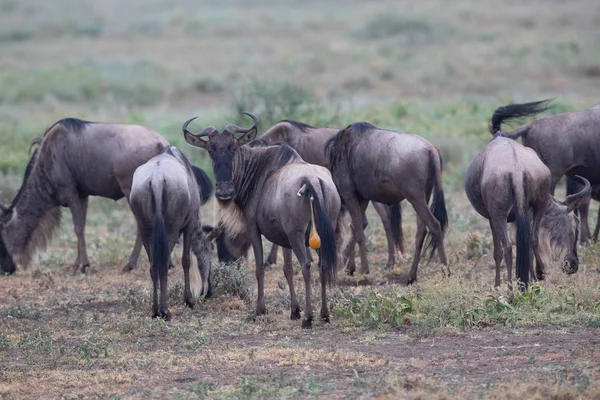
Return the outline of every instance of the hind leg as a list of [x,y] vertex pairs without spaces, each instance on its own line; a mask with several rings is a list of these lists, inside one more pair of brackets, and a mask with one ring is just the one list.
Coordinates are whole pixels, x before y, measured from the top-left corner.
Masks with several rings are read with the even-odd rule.
[[275,265],[277,262],[277,255],[279,247],[278,245],[274,244],[272,246],[269,254],[266,261],[265,266]]
[[443,235],[440,223],[435,217],[429,208],[426,199],[423,197],[419,197],[412,199],[408,199],[417,214],[423,221],[425,225],[431,234],[440,258],[441,263],[446,266],[448,275],[450,275],[450,269],[448,266],[443,239]]
[[418,267],[420,260],[422,249],[427,232],[426,227],[422,219],[417,216],[417,229],[415,243],[415,250],[411,267],[408,278],[408,285],[413,284],[417,279],[417,273]]
[[504,260],[507,267],[507,279],[510,285],[512,281],[512,247],[509,239],[506,219],[502,218],[494,218],[490,220],[490,226],[492,233],[494,249],[495,272],[496,270],[495,279],[495,288],[501,285],[501,271],[502,261]]
[[585,196],[582,200],[579,208],[579,212],[581,231],[581,236],[580,241],[582,245],[586,246],[589,244],[591,236],[590,233],[588,221],[588,216],[591,198],[590,196]]
[[388,256],[387,267],[393,267],[396,263],[396,248],[392,232],[390,217],[389,207],[383,203],[372,202],[373,206],[380,217],[385,231],[388,248]]
[[[365,211],[368,204],[368,200],[359,200],[355,198],[349,200],[346,204],[347,209],[352,219],[353,235],[353,241],[357,242],[359,246],[361,262],[361,267],[359,272],[362,274],[369,274],[369,268],[366,245],[366,240],[363,226],[366,227],[365,222],[366,220]],[[350,254],[350,258],[352,258],[354,254]]]
[[599,233],[600,231],[600,209],[599,209],[597,217],[596,225],[594,231],[592,239],[594,243],[597,242]]
[[291,312],[290,319],[295,320],[300,319],[301,315],[301,311],[299,305],[294,285],[294,272],[292,262],[292,250],[290,249],[283,248],[284,264],[283,268],[285,277],[287,281],[290,292],[291,300]]
[[190,267],[191,263],[190,258],[191,249],[192,231],[189,227],[193,224],[188,224],[188,226],[184,229],[183,234],[182,264],[184,275],[184,299],[187,306],[192,309],[194,308],[195,302],[194,296],[192,294],[190,280]]
[[75,275],[81,266],[82,273],[85,273],[89,263],[86,247],[85,236],[85,229],[88,201],[88,197],[81,198],[77,196],[73,196],[68,203],[68,205],[71,211],[74,225],[74,229],[77,239],[77,257],[73,267],[72,275]]
[[287,234],[293,251],[303,269],[302,272],[305,284],[306,297],[305,312],[305,317],[302,323],[302,328],[312,328],[312,324],[314,312],[312,306],[312,293],[311,264],[306,255],[306,250],[304,232],[300,231]]

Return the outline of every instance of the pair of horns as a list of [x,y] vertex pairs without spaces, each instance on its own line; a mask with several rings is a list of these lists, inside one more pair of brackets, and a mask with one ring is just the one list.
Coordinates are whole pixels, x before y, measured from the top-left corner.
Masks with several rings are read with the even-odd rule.
[[[238,126],[234,124],[230,124],[225,127],[224,132],[227,131],[233,134],[240,133],[244,134],[256,129],[259,121],[257,117],[253,114],[248,112],[243,112],[243,114],[248,115],[253,121],[253,125],[249,128],[243,128]],[[183,133],[190,134],[199,138],[209,136],[220,132],[213,126],[209,126],[199,133],[193,133],[189,131],[187,127],[194,120],[198,117],[193,117],[184,122],[182,127]]]

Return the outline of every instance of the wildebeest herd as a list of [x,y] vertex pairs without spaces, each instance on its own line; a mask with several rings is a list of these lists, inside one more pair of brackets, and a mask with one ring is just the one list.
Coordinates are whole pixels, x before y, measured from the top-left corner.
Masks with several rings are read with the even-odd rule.
[[[264,284],[265,266],[276,262],[278,246],[283,247],[283,269],[291,294],[291,319],[300,319],[301,311],[294,287],[292,252],[302,268],[306,293],[305,315],[301,326],[311,328],[313,320],[311,264],[311,249],[316,250],[321,292],[321,320],[330,321],[326,293],[340,267],[352,275],[355,271],[354,250],[359,245],[360,273],[369,274],[365,232],[367,221],[364,213],[371,200],[382,220],[388,243],[388,266],[396,263],[396,251],[404,252],[400,203],[406,198],[417,214],[417,228],[413,260],[407,283],[417,281],[417,270],[422,254],[428,250],[431,258],[437,250],[444,274],[451,274],[443,241],[448,222],[442,181],[442,156],[435,146],[417,135],[381,129],[365,122],[353,123],[342,129],[320,128],[289,120],[280,121],[258,138],[258,117],[245,113],[254,122],[248,129],[230,123],[221,131],[211,125],[197,134],[188,129],[194,117],[183,123],[182,131],[188,144],[209,152],[216,183],[214,191],[219,216],[216,226],[201,225],[201,207],[212,196],[213,186],[205,172],[189,163],[187,156],[154,131],[143,126],[96,123],[69,118],[56,122],[32,145],[36,147],[26,167],[22,185],[10,205],[0,205],[0,267],[5,274],[15,273],[17,264],[27,267],[36,252],[45,249],[59,225],[62,207],[70,207],[78,246],[72,273],[84,272],[89,265],[84,234],[88,197],[126,198],[137,221],[137,240],[124,272],[136,267],[142,244],[147,252],[153,286],[153,316],[171,319],[167,303],[167,278],[171,252],[182,235],[183,239],[184,301],[191,308],[198,298],[210,296],[211,256],[215,242],[219,261],[230,261],[247,256],[249,248],[253,248],[258,288],[256,314],[265,314]],[[501,106],[492,114],[489,129],[493,139],[476,155],[466,173],[465,192],[474,209],[489,221],[493,237],[496,286],[501,284],[500,269],[504,260],[509,285],[512,281],[512,247],[506,223],[516,222],[516,278],[523,289],[531,279],[543,280],[547,264],[559,263],[565,273],[576,273],[579,263],[577,252],[579,221],[574,212],[580,207],[583,244],[590,240],[587,218],[590,197],[599,198],[596,185],[600,185],[600,107],[544,117],[506,133],[500,129],[503,122],[547,111],[548,101]],[[568,196],[561,202],[552,197],[560,177],[568,176]],[[268,257],[263,259],[262,236],[274,244]],[[598,225],[592,239],[597,240]]]

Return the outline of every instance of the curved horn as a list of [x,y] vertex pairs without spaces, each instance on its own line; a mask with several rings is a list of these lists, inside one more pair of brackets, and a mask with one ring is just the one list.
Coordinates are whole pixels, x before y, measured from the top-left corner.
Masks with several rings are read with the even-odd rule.
[[243,114],[248,115],[253,121],[253,125],[249,128],[242,128],[235,124],[230,124],[224,129],[232,133],[244,133],[244,134],[257,129],[257,126],[259,122],[259,120],[257,116],[249,112],[244,111]]
[[588,196],[591,192],[591,185],[589,181],[585,178],[576,174],[575,176],[580,182],[580,183],[584,184],[584,189],[577,193],[567,196],[564,203],[568,208],[568,212],[570,212],[577,208],[580,204],[583,197]]
[[218,132],[216,128],[212,126],[210,126],[206,128],[200,133],[194,133],[190,132],[187,128],[190,123],[194,120],[198,118],[199,117],[192,117],[185,121],[182,127],[182,130],[184,134],[189,134],[199,138],[199,137],[208,136],[214,133],[214,132]]

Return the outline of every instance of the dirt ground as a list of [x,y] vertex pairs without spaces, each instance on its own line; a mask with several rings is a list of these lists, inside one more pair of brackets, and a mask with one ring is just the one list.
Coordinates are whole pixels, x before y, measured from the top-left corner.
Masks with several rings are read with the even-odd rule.
[[145,265],[128,275],[121,275],[116,267],[96,267],[86,276],[70,277],[68,266],[52,271],[23,271],[1,280],[2,306],[0,318],[0,399],[47,398],[300,398],[311,397],[344,398],[516,398],[592,398],[600,396],[600,354],[597,328],[580,326],[539,326],[523,328],[492,327],[463,330],[448,328],[429,333],[406,326],[400,329],[358,327],[333,317],[331,324],[316,323],[313,330],[302,330],[298,321],[290,321],[288,308],[276,302],[288,289],[281,284],[281,271],[276,267],[267,273],[269,315],[253,319],[253,303],[226,296],[205,301],[192,310],[186,309],[181,299],[180,268],[170,271],[170,305],[174,320],[169,323],[149,318],[150,302],[148,272]]

